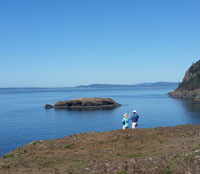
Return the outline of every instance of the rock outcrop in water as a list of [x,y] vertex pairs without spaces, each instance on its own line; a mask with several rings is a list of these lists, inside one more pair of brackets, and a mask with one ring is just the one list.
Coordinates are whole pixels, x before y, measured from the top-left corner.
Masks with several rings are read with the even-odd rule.
[[198,102],[200,102],[200,61],[198,61],[190,67],[186,73],[182,82],[179,86],[175,91],[169,93],[170,96],[177,98],[191,98]]
[[60,109],[79,110],[88,110],[105,109],[113,109],[113,108],[121,106],[121,105],[113,100],[114,99],[108,98],[79,98],[81,99],[77,99],[66,101],[62,101],[56,102],[56,103],[53,107],[53,105],[46,104],[45,107],[47,109],[51,108]]

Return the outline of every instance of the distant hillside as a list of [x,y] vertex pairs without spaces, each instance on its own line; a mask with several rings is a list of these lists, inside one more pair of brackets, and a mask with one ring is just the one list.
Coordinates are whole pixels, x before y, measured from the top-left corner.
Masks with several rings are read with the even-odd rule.
[[158,82],[154,83],[143,83],[132,85],[128,85],[112,84],[99,84],[83,85],[75,87],[77,88],[90,88],[88,89],[93,88],[105,89],[112,88],[129,88],[144,87],[154,88],[165,87],[169,88],[169,87],[173,88],[177,88],[179,84],[179,82]]
[[179,87],[174,91],[169,93],[170,96],[178,98],[192,98],[196,101],[200,102],[200,60],[199,60],[190,67],[185,74],[184,78],[183,79],[182,83],[180,83]]
[[38,90],[55,89],[71,89],[75,88],[82,89],[104,89],[121,88],[134,88],[138,87],[159,88],[174,88],[174,89],[178,87],[180,83],[181,82],[161,82],[151,83],[147,82],[149,83],[142,83],[131,85],[112,84],[100,84],[82,85],[74,87],[12,87],[0,88],[0,90]]

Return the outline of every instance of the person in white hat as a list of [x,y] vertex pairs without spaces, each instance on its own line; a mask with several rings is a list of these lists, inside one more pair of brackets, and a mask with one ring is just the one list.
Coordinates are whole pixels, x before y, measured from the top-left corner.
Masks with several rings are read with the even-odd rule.
[[131,117],[132,124],[132,128],[135,129],[137,127],[137,123],[139,118],[139,115],[138,115],[136,110],[133,110],[133,115]]

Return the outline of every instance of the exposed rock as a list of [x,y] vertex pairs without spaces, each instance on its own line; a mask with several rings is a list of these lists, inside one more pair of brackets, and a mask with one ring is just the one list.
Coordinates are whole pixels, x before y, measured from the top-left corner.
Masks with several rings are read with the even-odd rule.
[[198,96],[200,95],[200,89],[190,90],[183,90],[177,89],[174,91],[169,93],[170,96],[177,98],[190,98],[194,99]]
[[61,109],[78,110],[88,110],[105,109],[113,109],[113,108],[121,106],[121,105],[110,98],[79,98],[81,99],[77,99],[66,101],[62,101],[56,102],[56,104],[54,106],[48,105],[48,107],[46,104],[45,109],[46,107],[49,108],[54,107],[56,109]]
[[45,105],[45,109],[49,109],[55,107],[53,105],[47,104]]
[[200,102],[200,61],[198,61],[189,68],[184,77],[182,82],[179,86],[175,91],[169,93],[169,94],[171,97],[180,98],[189,98],[194,99],[194,101]]
[[193,99],[197,102],[200,102],[200,95],[198,95]]

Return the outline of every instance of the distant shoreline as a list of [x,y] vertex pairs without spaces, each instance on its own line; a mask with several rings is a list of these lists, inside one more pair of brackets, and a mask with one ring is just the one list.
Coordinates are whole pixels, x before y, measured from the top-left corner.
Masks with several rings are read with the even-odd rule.
[[181,82],[150,82],[148,83],[140,83],[131,85],[119,84],[98,84],[82,85],[71,87],[0,87],[0,90],[17,89],[113,89],[126,88],[130,89],[129,88],[147,87],[151,88],[168,87],[173,87],[177,88],[180,83]]

